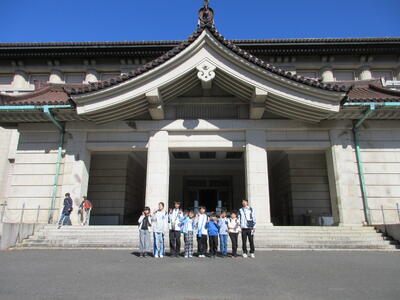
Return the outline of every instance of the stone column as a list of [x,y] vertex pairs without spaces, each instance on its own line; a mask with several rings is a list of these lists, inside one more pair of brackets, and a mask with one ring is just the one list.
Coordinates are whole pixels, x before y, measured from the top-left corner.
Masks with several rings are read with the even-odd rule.
[[331,196],[332,207],[333,215],[336,222],[343,226],[362,226],[364,220],[363,205],[361,196],[360,187],[352,134],[351,129],[342,130],[330,130],[331,147],[328,151],[327,159],[329,179],[329,184]]
[[271,226],[270,204],[269,191],[268,166],[266,146],[266,132],[263,130],[246,130],[246,155],[245,159],[246,175],[246,194],[250,204],[254,209],[256,213],[258,225],[266,226]]
[[50,74],[49,81],[51,83],[64,83],[63,79],[63,75],[62,74],[59,70],[55,70],[53,69]]
[[333,82],[334,80],[333,71],[331,67],[329,66],[328,66],[321,69],[321,73],[322,81],[325,82]]
[[372,74],[369,66],[364,66],[359,69],[359,79],[362,80],[368,80],[372,79]]
[[[83,131],[71,132],[66,133],[65,146],[64,167],[62,185],[59,206],[61,213],[62,205],[65,193],[69,192],[73,201],[74,209],[73,213],[71,215],[71,220],[74,225],[79,224],[78,219],[78,208],[83,196],[87,196],[91,157],[91,153],[86,149],[87,133]],[[54,220],[58,221],[59,214],[54,214]]]
[[86,73],[85,81],[83,82],[88,83],[93,82],[97,82],[99,77],[97,71],[94,69],[88,69]]
[[168,144],[168,131],[155,131],[151,132],[148,144],[147,166],[146,183],[146,188],[145,205],[150,207],[153,210],[158,209],[158,202],[164,202],[167,209],[168,207],[169,189],[170,162]]

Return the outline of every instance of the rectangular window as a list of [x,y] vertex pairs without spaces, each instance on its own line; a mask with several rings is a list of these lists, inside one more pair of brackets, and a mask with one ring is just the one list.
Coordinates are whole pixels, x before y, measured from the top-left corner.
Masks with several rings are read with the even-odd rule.
[[384,80],[393,80],[393,75],[392,71],[388,70],[372,70],[371,73],[372,73],[372,77],[377,79],[382,77],[386,79]]
[[216,152],[200,152],[200,159],[216,159]]
[[101,80],[107,80],[118,76],[122,73],[118,72],[109,72],[105,73],[101,73],[100,76]]
[[29,77],[29,83],[32,84],[36,81],[37,82],[47,82],[49,79],[49,74],[30,74]]
[[340,71],[336,71],[335,69],[334,74],[334,76],[336,81],[353,81],[355,79],[354,72],[352,71],[344,71],[346,70]]
[[11,85],[13,80],[14,75],[12,74],[0,74],[0,85]]
[[67,83],[76,84],[80,84],[84,82],[85,77],[85,73],[65,73],[65,82]]

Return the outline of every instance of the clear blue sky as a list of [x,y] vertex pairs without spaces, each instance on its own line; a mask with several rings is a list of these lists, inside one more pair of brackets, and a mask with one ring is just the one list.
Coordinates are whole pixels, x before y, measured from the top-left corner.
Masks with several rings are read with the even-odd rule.
[[[197,11],[202,5],[202,0],[67,0],[0,0],[0,42],[46,42],[79,41],[174,40],[184,39],[193,32],[197,25]],[[227,39],[278,38],[339,37],[367,37],[400,36],[400,0],[329,0],[209,0],[216,13],[216,27]]]

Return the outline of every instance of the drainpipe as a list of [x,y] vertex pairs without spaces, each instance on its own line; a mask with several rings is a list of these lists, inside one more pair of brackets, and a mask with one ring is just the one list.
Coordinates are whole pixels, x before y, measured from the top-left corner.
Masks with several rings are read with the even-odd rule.
[[358,130],[360,126],[364,123],[364,121],[374,113],[377,106],[384,107],[400,107],[400,102],[384,102],[382,103],[345,103],[344,106],[356,106],[360,107],[364,106],[369,108],[368,109],[362,118],[354,123],[352,130],[354,138],[355,149],[360,183],[362,195],[364,211],[365,218],[368,226],[372,224],[370,211],[368,201],[368,196],[365,182],[364,169],[362,161],[362,156],[359,143],[359,139]]
[[49,120],[56,126],[59,131],[60,135],[60,140],[58,148],[56,166],[56,170],[53,183],[52,190],[51,199],[52,197],[49,213],[48,223],[51,224],[53,220],[54,213],[53,212],[56,200],[58,183],[62,157],[62,151],[64,143],[65,130],[63,125],[58,121],[56,120],[51,111],[53,109],[67,109],[73,107],[70,105],[47,105],[43,106],[0,106],[0,111],[9,111],[38,110],[42,110]]

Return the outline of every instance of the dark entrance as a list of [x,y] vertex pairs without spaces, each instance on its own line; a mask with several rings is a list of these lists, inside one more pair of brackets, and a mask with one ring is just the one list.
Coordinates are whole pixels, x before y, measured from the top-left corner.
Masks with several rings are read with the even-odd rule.
[[206,211],[215,211],[215,210],[217,206],[218,191],[214,189],[214,190],[205,189],[203,190],[199,190],[199,202],[200,206],[204,206],[206,207]]

